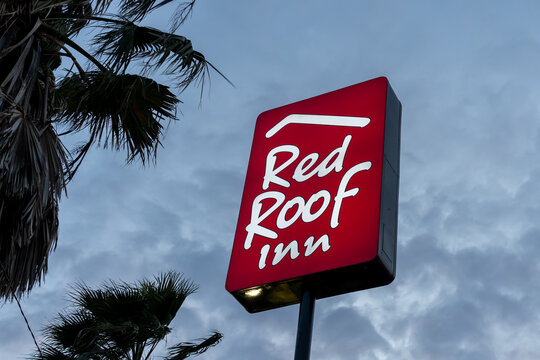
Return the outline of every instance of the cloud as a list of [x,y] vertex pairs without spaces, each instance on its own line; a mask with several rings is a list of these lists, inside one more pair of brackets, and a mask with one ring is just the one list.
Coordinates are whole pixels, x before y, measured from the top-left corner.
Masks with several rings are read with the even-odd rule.
[[377,331],[368,318],[358,314],[355,310],[350,308],[339,307],[329,311],[323,311],[323,315],[317,320],[314,333],[313,348],[314,359],[372,359],[377,358],[377,353],[382,352],[388,349],[389,345],[386,341]]

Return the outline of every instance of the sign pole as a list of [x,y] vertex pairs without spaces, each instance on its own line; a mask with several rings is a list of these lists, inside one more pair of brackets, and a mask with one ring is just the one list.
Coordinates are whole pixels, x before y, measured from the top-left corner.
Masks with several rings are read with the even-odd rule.
[[309,287],[303,290],[302,299],[300,305],[298,325],[294,360],[309,360],[310,356],[311,341],[312,337],[313,319],[315,300],[315,295],[313,289],[312,291]]

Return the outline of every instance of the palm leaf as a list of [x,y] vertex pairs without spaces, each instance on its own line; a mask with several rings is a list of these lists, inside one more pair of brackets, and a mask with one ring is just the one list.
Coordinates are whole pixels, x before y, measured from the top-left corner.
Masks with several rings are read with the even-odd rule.
[[59,348],[70,348],[72,353],[82,353],[92,351],[99,350],[98,333],[95,329],[96,322],[94,318],[85,311],[81,311],[65,315],[60,314],[56,322],[49,325],[45,332],[49,344]]
[[37,1],[32,11],[35,14],[44,20],[48,25],[69,36],[77,35],[89,22],[89,19],[95,14],[90,0],[49,0],[43,1]]
[[138,287],[146,301],[147,310],[153,314],[160,324],[169,325],[184,302],[187,297],[197,291],[198,287],[190,281],[186,279],[180,274],[173,272],[168,272],[160,275],[152,280],[145,279],[139,282]]
[[208,64],[203,55],[193,49],[191,41],[182,36],[164,32],[153,28],[139,26],[131,22],[120,22],[107,25],[108,30],[96,37],[95,44],[97,48],[96,53],[105,55],[107,65],[116,70],[125,70],[132,60],[139,60],[144,59],[145,69],[151,69],[164,68],[165,73],[177,78],[177,86],[184,88],[194,81],[203,82],[208,72]]
[[[0,4],[0,229],[0,261],[4,267],[0,284],[0,297],[8,299],[30,290],[35,283],[39,283],[47,268],[48,255],[56,245],[58,228],[58,202],[68,180],[72,178],[93,144],[118,150],[126,150],[128,162],[138,158],[144,163],[154,159],[163,134],[164,122],[174,118],[178,99],[168,88],[145,76],[156,67],[171,76],[180,90],[193,83],[203,85],[210,67],[216,70],[201,53],[194,50],[190,41],[184,37],[135,24],[154,9],[171,4],[173,0],[118,0],[121,16],[108,13],[113,0],[2,0]],[[63,147],[60,135],[55,132],[58,126],[67,126],[67,133],[84,130],[89,132],[87,141],[70,152]],[[97,53],[93,55],[73,37],[82,30],[93,26],[99,30],[95,47]],[[175,15],[175,30],[191,13],[195,0],[180,3]],[[139,62],[147,72],[144,76],[126,74],[126,70],[133,61]],[[162,322],[182,301],[170,298],[171,308],[158,317]],[[64,60],[68,60],[68,68],[57,72]],[[81,55],[90,62],[84,68],[80,61]]]
[[58,211],[57,202],[65,185],[63,175],[67,162],[66,153],[50,125],[39,126],[19,111],[13,109],[0,114],[0,192],[0,261],[6,266],[9,283],[1,281],[0,292],[8,297],[15,295],[9,289],[10,284],[18,294],[31,289],[34,283],[39,282],[47,267],[47,254],[56,246],[58,223],[57,217]]
[[155,159],[155,155],[161,139],[163,126],[161,122],[166,119],[174,119],[175,106],[179,101],[174,94],[169,91],[168,87],[142,76],[125,74],[121,75],[108,72],[89,72],[85,81],[80,75],[74,75],[64,81],[57,89],[55,96],[61,105],[58,116],[59,120],[74,130],[88,129],[91,137],[91,142],[96,142],[105,148],[126,149],[128,162],[137,157],[144,163],[150,159]]
[[[163,0],[159,1],[155,0],[122,0],[120,8],[120,12],[126,17],[133,21],[140,21],[147,15],[154,10],[158,8],[173,2],[175,0]],[[192,10],[195,0],[182,3],[174,16],[182,23]]]
[[41,352],[37,352],[32,355],[29,359],[36,360],[75,360],[76,358],[72,356],[66,354],[59,349],[49,345],[45,345],[41,347]]
[[[93,289],[82,283],[76,284],[70,292],[71,300],[74,306],[72,312],[60,315],[45,328],[45,345],[41,347],[46,360],[84,359],[101,360],[134,359],[149,359],[156,346],[170,331],[168,325],[187,296],[193,293],[197,287],[179,273],[169,272],[155,277],[151,280],[145,279],[133,284],[110,281],[98,289]],[[184,359],[190,355],[201,354],[221,340],[222,334],[214,332],[208,338],[200,339],[195,342],[183,342],[171,348],[167,359]],[[169,314],[164,316],[161,307],[168,309]],[[33,359],[42,359],[38,356],[34,355]]]
[[199,355],[205,352],[210,348],[216,345],[220,342],[222,338],[222,334],[218,332],[214,332],[213,334],[206,338],[195,340],[198,342],[183,342],[169,348],[169,353],[165,360],[183,360],[187,358],[192,355]]
[[[12,197],[2,192],[0,206],[1,217],[0,226],[3,230],[0,234],[0,262],[4,265],[2,271],[3,276],[0,285],[0,293],[7,299],[20,295],[41,282],[42,275],[46,272],[48,255],[56,246],[58,227],[58,209],[57,202],[52,200],[44,207],[36,206],[36,195],[27,195],[23,197]],[[40,216],[35,215],[40,212]]]
[[94,11],[98,13],[102,13],[108,10],[109,6],[111,5],[114,0],[95,0],[94,3]]

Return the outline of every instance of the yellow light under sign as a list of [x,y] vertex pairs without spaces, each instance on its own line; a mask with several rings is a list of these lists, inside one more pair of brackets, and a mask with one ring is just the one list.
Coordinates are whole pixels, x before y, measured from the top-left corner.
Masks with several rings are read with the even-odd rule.
[[246,296],[253,297],[260,295],[262,293],[262,289],[261,288],[257,288],[255,289],[251,289],[246,291],[245,294]]

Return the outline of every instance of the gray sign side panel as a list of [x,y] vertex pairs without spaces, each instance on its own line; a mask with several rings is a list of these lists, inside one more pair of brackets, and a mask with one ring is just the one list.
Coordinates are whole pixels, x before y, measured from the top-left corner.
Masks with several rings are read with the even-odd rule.
[[381,222],[379,232],[379,256],[391,274],[395,277],[396,267],[397,233],[398,208],[399,186],[400,150],[401,114],[401,105],[390,85],[388,83],[387,92],[385,121],[384,142],[384,153],[381,196],[381,205],[380,214]]

